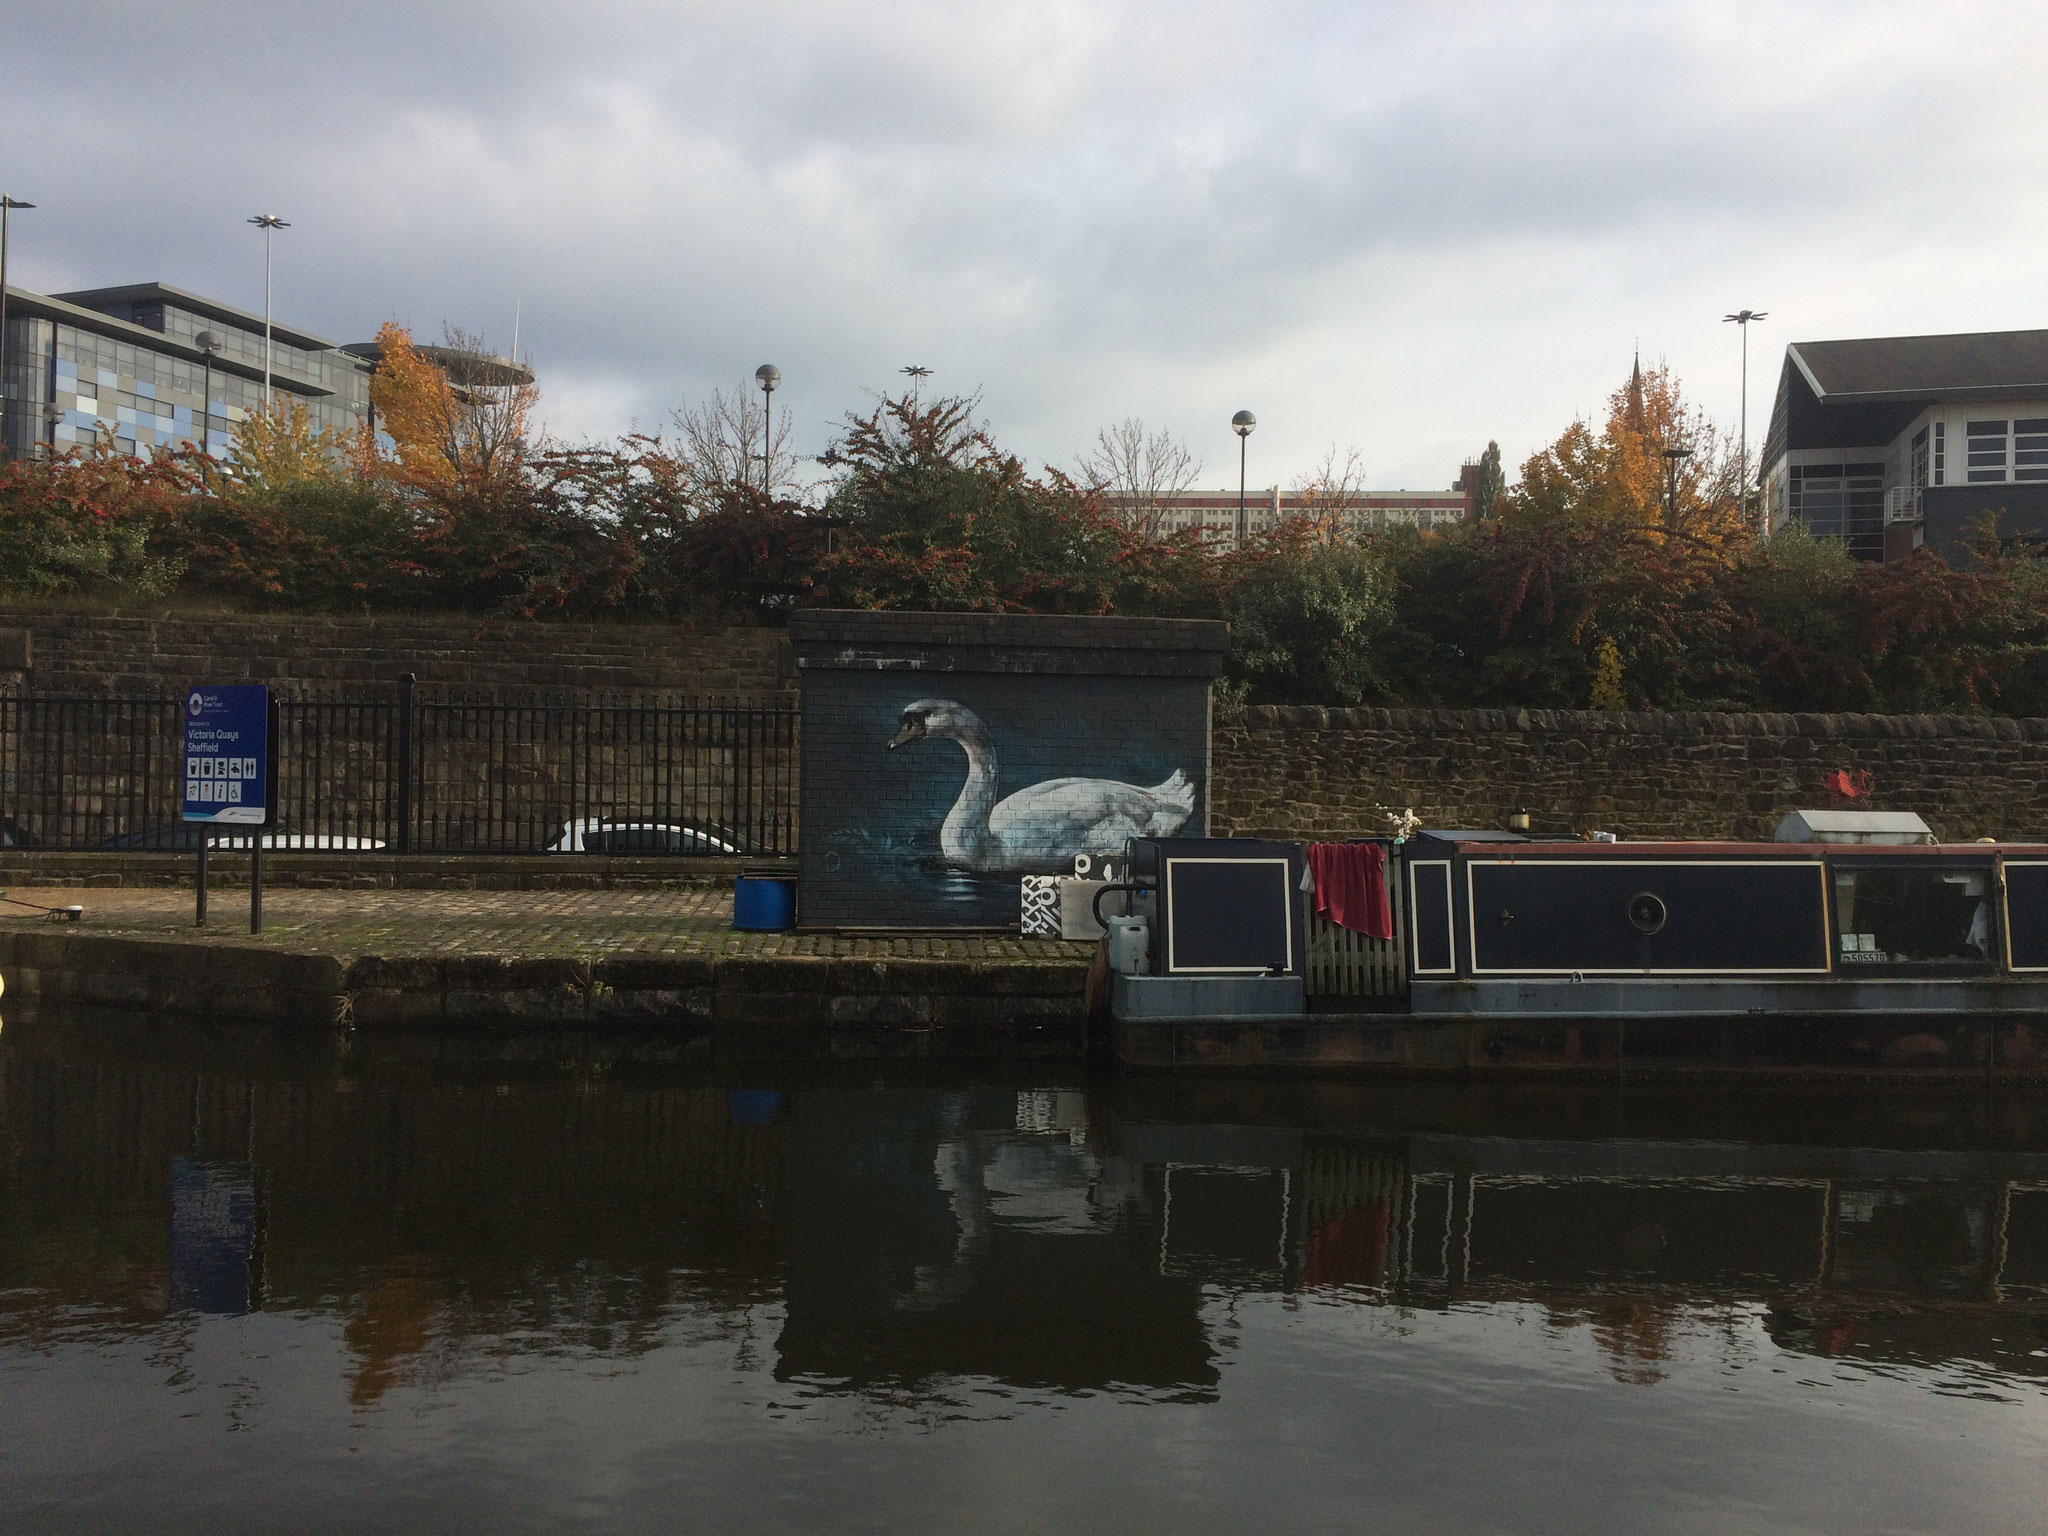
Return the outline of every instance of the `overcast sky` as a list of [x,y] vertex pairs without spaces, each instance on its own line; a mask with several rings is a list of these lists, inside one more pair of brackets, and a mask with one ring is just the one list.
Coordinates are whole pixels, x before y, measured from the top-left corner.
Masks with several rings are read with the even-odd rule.
[[0,28],[0,189],[40,206],[14,220],[9,280],[40,292],[153,278],[261,310],[261,237],[240,220],[273,208],[293,223],[277,244],[277,314],[338,342],[365,338],[393,317],[434,340],[447,320],[508,349],[517,308],[551,432],[571,439],[663,425],[674,406],[777,362],[803,452],[912,362],[935,370],[929,388],[981,392],[998,439],[1034,461],[1070,462],[1101,424],[1132,414],[1185,438],[1218,486],[1236,481],[1232,411],[1255,410],[1251,483],[1289,482],[1332,444],[1359,448],[1375,487],[1437,488],[1494,436],[1512,465],[1604,400],[1640,346],[1732,427],[1740,385],[1734,308],[1771,312],[1752,334],[1751,438],[1760,437],[1783,345],[1791,339],[2048,326],[2048,7],[2013,4],[1332,4],[752,0],[749,4],[371,0],[172,5],[11,0]]

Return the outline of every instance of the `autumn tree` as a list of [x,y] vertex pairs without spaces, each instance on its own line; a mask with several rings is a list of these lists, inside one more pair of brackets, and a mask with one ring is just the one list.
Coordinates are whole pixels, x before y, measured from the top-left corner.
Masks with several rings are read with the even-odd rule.
[[183,570],[183,560],[157,546],[156,530],[175,525],[202,490],[196,452],[162,452],[146,459],[120,454],[110,433],[101,433],[92,446],[51,457],[0,461],[0,595],[41,597],[80,592],[105,592],[153,599],[171,591]]
[[450,326],[445,329],[443,347],[418,347],[406,329],[388,321],[378,332],[379,362],[371,381],[371,401],[380,431],[392,440],[397,480],[413,489],[430,492],[462,485],[477,489],[517,478],[530,451],[529,433],[537,392],[524,371],[484,352],[479,339]]
[[1725,590],[1727,572],[1754,544],[1738,510],[1734,445],[1700,409],[1688,406],[1667,367],[1645,374],[1638,366],[1610,398],[1603,424],[1575,421],[1551,444],[1525,461],[1520,481],[1499,498],[1484,528],[1484,583],[1498,614],[1499,641],[1488,662],[1497,686],[1511,686],[1531,702],[1585,705],[1597,693],[1608,704],[1618,693],[1632,705],[1683,708],[1723,694],[1730,615]]
[[348,446],[341,432],[314,426],[304,403],[278,390],[272,400],[251,410],[237,432],[233,452],[235,485],[252,492],[273,491],[302,481],[331,479],[341,472],[348,459]]
[[1333,444],[1320,462],[1296,480],[1291,490],[1298,506],[1293,518],[1318,542],[1331,546],[1357,532],[1366,474],[1362,456],[1356,446],[1341,451]]
[[1737,500],[1739,471],[1732,441],[1700,408],[1688,406],[1667,366],[1644,375],[1639,365],[1609,399],[1606,421],[1597,430],[1584,420],[1574,422],[1558,439],[1523,463],[1521,481],[1495,504],[1498,517],[1525,525],[1564,521],[1600,529],[1618,537],[1636,534],[1694,542],[1731,559],[1748,535]]
[[1306,520],[1292,520],[1240,551],[1224,610],[1233,630],[1228,679],[1252,703],[1355,705],[1386,692],[1381,669],[1381,640],[1392,618],[1392,582],[1385,552],[1379,545],[1346,539],[1324,540]]
[[790,422],[786,410],[778,417],[743,385],[728,395],[720,389],[694,406],[686,405],[672,415],[677,441],[676,457],[686,494],[695,506],[706,509],[721,504],[733,489],[755,489],[773,499],[778,491],[794,500],[805,490],[798,477],[799,459],[789,450]]
[[882,400],[868,414],[849,414],[841,435],[819,461],[836,476],[824,508],[845,530],[827,573],[831,600],[860,606],[1096,613],[1109,611],[1125,575],[1119,559],[1130,536],[1104,509],[1099,499],[1056,470],[1035,478],[1017,457],[1000,448],[977,417],[978,397],[940,396],[929,402],[910,394]]
[[1166,516],[1172,504],[1192,489],[1203,468],[1186,445],[1164,430],[1149,432],[1141,418],[1130,417],[1115,425],[1100,429],[1094,446],[1077,459],[1073,477],[1078,485],[1102,496],[1110,513],[1144,539],[1159,539],[1166,530]]
[[1500,448],[1497,441],[1490,440],[1477,463],[1477,482],[1474,492],[1474,521],[1482,521],[1490,517],[1507,489]]

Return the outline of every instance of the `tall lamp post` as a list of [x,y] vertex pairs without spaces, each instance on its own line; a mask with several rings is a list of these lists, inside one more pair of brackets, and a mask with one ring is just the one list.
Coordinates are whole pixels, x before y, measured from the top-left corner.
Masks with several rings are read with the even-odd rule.
[[272,348],[272,237],[275,230],[291,227],[289,223],[274,213],[262,213],[249,218],[246,222],[261,228],[265,236],[265,306],[263,378],[263,406],[266,411],[270,408]]
[[1739,458],[1739,505],[1746,510],[1748,491],[1746,454],[1747,448],[1746,407],[1747,385],[1747,328],[1750,323],[1767,318],[1767,313],[1745,309],[1724,317],[1724,323],[1736,323],[1740,327],[1742,358],[1740,437]]
[[765,363],[757,368],[755,377],[764,394],[764,496],[772,501],[772,473],[771,462],[772,440],[772,393],[778,387],[781,377],[778,367]]
[[1667,497],[1666,528],[1675,528],[1677,524],[1677,486],[1680,467],[1683,461],[1693,456],[1693,450],[1681,447],[1663,449],[1661,456],[1665,463],[1667,475]]
[[1248,536],[1246,501],[1246,459],[1247,439],[1256,426],[1256,417],[1248,408],[1236,412],[1232,418],[1231,425],[1240,439],[1240,493],[1238,505],[1237,526],[1238,543],[1241,548]]
[[33,209],[35,204],[15,200],[4,194],[0,194],[0,458],[9,454],[6,426],[8,392],[6,364],[7,312],[6,303],[6,273],[7,219],[10,209]]
[[53,461],[57,457],[55,432],[63,417],[63,409],[52,401],[45,404],[42,411],[43,420],[46,431],[46,458]]
[[210,458],[211,376],[214,358],[222,348],[222,338],[212,330],[202,330],[194,337],[194,343],[204,356],[204,366],[201,408],[202,424],[201,453]]

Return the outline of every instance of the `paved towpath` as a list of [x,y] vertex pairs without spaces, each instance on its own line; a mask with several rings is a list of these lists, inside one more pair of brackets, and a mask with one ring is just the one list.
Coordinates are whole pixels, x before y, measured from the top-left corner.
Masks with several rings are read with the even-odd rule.
[[[343,958],[484,955],[512,958],[596,958],[617,953],[658,956],[822,956],[827,958],[1070,961],[1092,955],[1093,945],[1001,935],[907,934],[903,935],[753,934],[732,931],[730,887],[697,886],[530,892],[502,891],[274,889],[264,893],[265,930],[260,937],[248,934],[248,892],[240,887],[213,893],[208,928],[194,928],[191,890],[17,887],[5,895],[48,908],[77,903],[87,910],[76,931],[240,944]],[[0,928],[13,929],[49,920],[22,907],[0,903]]]

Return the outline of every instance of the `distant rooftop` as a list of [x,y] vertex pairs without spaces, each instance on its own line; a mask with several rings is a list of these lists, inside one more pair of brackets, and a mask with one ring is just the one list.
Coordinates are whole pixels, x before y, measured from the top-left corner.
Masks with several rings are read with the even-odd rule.
[[[532,385],[536,377],[529,366],[501,356],[414,342],[412,348],[423,357],[437,365],[458,384],[482,387],[506,387]],[[345,344],[340,350],[373,363],[382,363],[381,343],[371,341]]]
[[[166,303],[260,334],[264,326],[263,317],[197,294],[158,282],[143,283],[54,294],[49,297],[86,309],[100,311],[110,306],[130,306],[135,304]],[[334,349],[332,341],[273,320],[271,329],[274,340],[314,351]]]
[[2048,392],[2048,329],[1806,342],[1791,344],[1788,354],[1818,398],[1829,403],[2014,391]]

